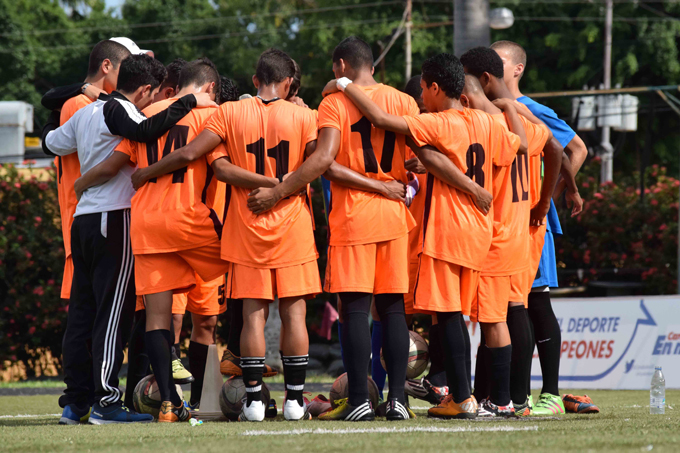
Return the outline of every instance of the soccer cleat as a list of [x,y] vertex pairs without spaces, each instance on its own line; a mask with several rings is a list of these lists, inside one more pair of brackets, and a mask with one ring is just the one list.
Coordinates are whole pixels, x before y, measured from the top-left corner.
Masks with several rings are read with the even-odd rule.
[[301,407],[298,401],[293,399],[294,400],[285,400],[283,412],[285,420],[291,421],[310,420],[313,418],[309,411],[309,407],[305,402]]
[[373,421],[375,418],[375,413],[373,410],[369,401],[367,401],[358,406],[351,406],[347,398],[336,400],[338,406],[334,409],[329,411],[319,416],[319,420],[334,421],[342,420],[347,421]]
[[189,384],[195,380],[193,376],[184,366],[179,358],[172,360],[172,365],[173,379],[176,384]]
[[439,387],[433,386],[425,377],[420,379],[407,379],[405,386],[405,391],[406,395],[429,402],[430,404],[437,405],[448,395],[448,386]]
[[313,416],[318,416],[326,412],[332,408],[330,401],[323,395],[319,394],[308,403],[308,409],[309,413]]
[[154,421],[153,415],[147,414],[141,414],[129,409],[120,401],[106,406],[102,406],[98,403],[95,403],[93,407],[89,418],[88,423],[94,425],[112,424],[133,423],[149,423]]
[[478,413],[478,417],[483,418],[506,417],[511,417],[515,416],[515,410],[511,402],[510,404],[504,406],[500,406],[493,403],[488,399],[482,401],[479,407]]
[[[220,371],[222,375],[233,376],[242,376],[242,370],[240,364],[240,357],[236,356],[228,349],[226,349],[223,354],[220,364]],[[271,377],[275,376],[279,373],[268,365],[264,365],[263,377]]]
[[542,393],[540,396],[533,409],[533,415],[538,416],[560,415],[565,413],[565,407],[563,401],[558,395],[554,395],[547,393]]
[[533,414],[533,409],[534,407],[533,398],[531,394],[530,393],[527,397],[527,401],[528,405],[532,412],[532,416]]
[[190,411],[191,412],[198,412],[199,410],[200,402],[197,402],[193,404],[190,403],[185,400],[183,403],[186,409]]
[[90,405],[85,405],[81,407],[75,404],[68,404],[63,410],[59,423],[61,425],[76,425],[87,422],[90,414]]
[[243,404],[242,410],[238,417],[238,421],[243,422],[262,422],[265,417],[265,406],[263,402],[254,400],[248,406],[247,402]]
[[532,415],[532,411],[530,406],[529,399],[528,399],[522,404],[518,404],[512,403],[512,404],[514,408],[514,412],[516,416],[523,417],[531,416]]
[[164,401],[161,405],[158,418],[158,422],[172,423],[177,422],[182,422],[187,421],[191,418],[191,414],[188,410],[183,403],[178,406],[174,406],[171,401]]
[[270,399],[269,403],[265,411],[265,418],[276,418],[278,411],[277,405],[275,399],[271,398],[273,399]]
[[385,416],[388,421],[407,420],[411,418],[415,418],[415,414],[406,406],[402,404],[395,398],[391,398],[386,403],[385,412]]
[[562,396],[562,401],[566,412],[577,413],[581,414],[592,413],[599,413],[600,411],[598,407],[594,404],[592,400],[588,395],[580,396],[570,394],[566,394]]
[[474,397],[474,395],[460,403],[455,403],[452,395],[448,394],[440,404],[428,410],[428,416],[433,418],[454,419],[473,419],[477,417],[478,404]]

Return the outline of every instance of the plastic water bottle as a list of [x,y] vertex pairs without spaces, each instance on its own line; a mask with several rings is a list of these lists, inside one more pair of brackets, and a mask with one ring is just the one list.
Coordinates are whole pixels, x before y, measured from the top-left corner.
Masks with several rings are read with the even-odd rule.
[[650,414],[665,414],[665,379],[661,367],[656,367],[651,381],[650,396]]

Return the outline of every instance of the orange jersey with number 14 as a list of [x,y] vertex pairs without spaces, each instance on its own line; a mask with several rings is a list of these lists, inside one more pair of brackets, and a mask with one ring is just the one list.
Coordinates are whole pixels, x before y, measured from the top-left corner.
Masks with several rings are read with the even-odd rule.
[[[280,99],[265,101],[255,98],[222,104],[206,124],[206,129],[218,135],[226,145],[225,150],[213,152],[208,158],[210,162],[221,157],[228,157],[234,165],[268,177],[281,177],[298,169],[304,160],[305,145],[317,139],[317,121],[313,111]],[[247,204],[250,189],[232,187],[231,198],[223,231],[222,259],[254,268],[280,268],[307,263],[316,259],[318,255],[315,247],[310,210],[306,196],[294,195],[281,201],[271,210],[257,216],[249,210]]]
[[[461,170],[478,184],[493,193],[493,181],[492,174],[494,166],[510,166],[520,145],[520,138],[502,126],[488,114],[479,110],[467,109],[459,110],[451,109],[446,111],[404,117],[417,146],[432,145],[439,149]],[[476,270],[481,271],[492,241],[492,213],[485,215],[475,206],[470,196],[444,183],[430,174],[426,190],[426,201],[423,224],[423,253],[433,258]]]
[[[319,106],[319,128],[334,128],[341,132],[340,146],[336,159],[338,163],[367,177],[381,181],[397,180],[407,183],[407,172],[404,166],[406,155],[405,136],[376,128],[343,93],[335,93],[326,97]],[[375,243],[396,239],[408,233],[416,224],[403,202],[388,199],[379,194],[354,189],[331,182],[331,207],[329,217],[330,238],[329,246],[343,246]],[[420,112],[413,98],[391,87],[381,84],[358,87],[383,110],[394,115],[416,115]]]

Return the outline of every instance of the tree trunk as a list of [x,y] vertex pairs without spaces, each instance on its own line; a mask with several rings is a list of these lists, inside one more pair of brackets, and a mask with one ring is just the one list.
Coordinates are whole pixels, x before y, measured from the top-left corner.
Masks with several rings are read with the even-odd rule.
[[488,0],[454,0],[454,54],[459,57],[466,51],[474,47],[490,45],[489,10],[489,4]]

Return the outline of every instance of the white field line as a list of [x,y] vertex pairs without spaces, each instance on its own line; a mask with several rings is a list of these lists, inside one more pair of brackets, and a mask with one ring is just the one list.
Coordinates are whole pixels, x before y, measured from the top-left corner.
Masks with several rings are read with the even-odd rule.
[[515,427],[509,426],[495,426],[493,427],[429,427],[379,428],[319,429],[300,429],[279,431],[259,430],[252,430],[241,433],[244,436],[258,436],[267,435],[274,436],[291,435],[314,434],[371,434],[394,433],[409,433],[418,432],[441,433],[478,432],[502,432],[525,431],[538,431],[538,426]]
[[19,414],[17,415],[0,415],[0,419],[17,418],[35,418],[50,417],[54,417],[61,416],[61,414]]

